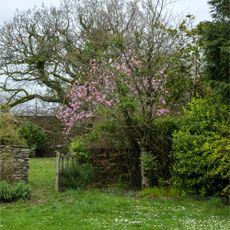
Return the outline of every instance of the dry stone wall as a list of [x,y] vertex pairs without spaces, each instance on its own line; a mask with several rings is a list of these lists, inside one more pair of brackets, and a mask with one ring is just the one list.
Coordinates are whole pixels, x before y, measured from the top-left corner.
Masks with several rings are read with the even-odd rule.
[[8,182],[17,182],[21,181],[28,182],[29,159],[29,155],[31,151],[32,150],[23,146],[0,146],[0,181],[4,180]]

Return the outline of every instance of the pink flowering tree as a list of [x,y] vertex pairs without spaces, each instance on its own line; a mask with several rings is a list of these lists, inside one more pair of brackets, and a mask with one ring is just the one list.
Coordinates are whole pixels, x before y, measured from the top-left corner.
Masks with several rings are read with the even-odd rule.
[[[167,107],[167,90],[165,90],[166,73],[164,73],[164,67],[161,68],[153,75],[145,73],[145,65],[135,54],[133,50],[127,49],[129,50],[123,52],[119,59],[111,60],[108,62],[99,62],[95,59],[90,61],[90,68],[89,72],[90,76],[89,80],[81,83],[77,79],[68,95],[69,103],[67,106],[62,107],[57,116],[65,123],[67,133],[71,130],[76,123],[84,119],[89,119],[96,116],[96,109],[99,104],[109,107],[120,105],[121,111],[126,122],[126,126],[129,127],[129,134],[131,139],[136,142],[139,162],[141,158],[147,152],[146,148],[152,131],[152,123],[154,119],[169,113],[169,109]],[[142,168],[142,185],[147,187],[148,183],[147,179],[144,175],[144,171]]]
[[189,56],[191,52],[181,45],[184,40],[183,33],[171,28],[167,24],[165,17],[163,17],[164,0],[155,2],[151,1],[137,1],[129,4],[122,1],[115,1],[111,0],[104,3],[88,0],[85,7],[82,6],[79,16],[84,41],[81,53],[85,54],[88,58],[83,64],[88,68],[79,70],[79,74],[67,96],[67,105],[63,106],[57,116],[66,124],[66,132],[70,131],[76,123],[84,119],[90,119],[96,116],[96,111],[99,104],[113,109],[114,106],[119,107],[121,113],[125,121],[127,134],[128,138],[134,147],[133,150],[133,160],[136,173],[140,175],[142,186],[148,186],[148,181],[141,163],[141,159],[148,151],[148,143],[154,130],[152,125],[154,120],[169,113],[170,113],[170,105],[175,92],[177,96],[181,94],[183,98],[187,98],[187,94],[183,94],[183,90],[186,89],[187,76],[191,74],[191,62],[185,59],[192,60]]
[[[124,102],[124,96],[128,96],[137,102],[139,107],[138,112],[143,112],[142,116],[147,113],[151,120],[169,113],[164,96],[167,95],[167,91],[165,91],[163,86],[164,84],[163,70],[159,70],[160,81],[150,76],[145,77],[145,76],[140,77],[133,72],[139,70],[142,68],[140,60],[130,58],[129,64],[121,63],[112,63],[107,68],[101,66],[94,58],[90,64],[91,68],[90,73],[93,80],[80,83],[78,79],[74,83],[70,93],[67,96],[69,101],[68,105],[63,106],[57,115],[57,117],[65,123],[66,127],[66,134],[70,131],[77,122],[87,118],[91,118],[95,115],[95,111],[98,103],[108,107],[111,107],[116,104],[120,104]],[[129,91],[126,93],[122,92],[122,87]],[[129,55],[132,55],[129,50]]]

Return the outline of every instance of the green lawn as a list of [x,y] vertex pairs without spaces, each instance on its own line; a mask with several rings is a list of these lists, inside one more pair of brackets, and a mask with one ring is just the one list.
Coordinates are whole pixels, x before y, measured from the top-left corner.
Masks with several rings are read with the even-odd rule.
[[12,204],[1,204],[0,209],[0,229],[11,230],[9,229],[32,230],[55,230],[70,230],[87,229],[91,230],[98,229],[158,229],[194,229],[201,230],[205,229],[210,230],[214,229],[218,230],[225,229],[230,229],[229,211],[228,207],[216,206],[214,203],[202,201],[196,201],[189,199],[161,198],[155,199],[139,198],[129,195],[118,195],[110,193],[103,193],[97,190],[83,191],[69,191],[62,193],[57,193],[54,188],[55,172],[55,159],[30,159],[30,170],[29,179],[33,189],[33,198],[29,201],[22,201]]

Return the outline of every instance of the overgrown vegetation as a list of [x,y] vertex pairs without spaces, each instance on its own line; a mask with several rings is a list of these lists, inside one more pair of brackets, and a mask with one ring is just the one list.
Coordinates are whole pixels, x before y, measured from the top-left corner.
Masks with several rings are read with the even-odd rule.
[[90,156],[90,152],[88,150],[86,145],[85,144],[83,139],[78,137],[73,140],[70,144],[69,149],[72,156],[70,159],[70,163],[65,166],[67,167],[62,168],[60,172],[60,189],[63,190],[73,188],[83,188],[87,187],[92,180],[94,174],[93,172],[93,168],[91,164]]
[[167,187],[169,184],[169,179],[171,178],[172,156],[171,158],[172,139],[172,135],[175,130],[179,129],[179,123],[180,119],[173,116],[169,116],[165,117],[159,118],[153,122],[152,127],[152,132],[148,141],[148,151],[146,155],[142,159],[142,164],[149,181],[150,186],[160,186]]
[[98,117],[94,120],[93,127],[90,128],[89,132],[81,136],[74,138],[70,144],[70,152],[78,158],[80,164],[85,163],[92,165],[94,168],[94,179],[93,181],[101,187],[105,186],[109,186],[112,184],[123,184],[124,187],[130,187],[131,181],[130,181],[132,173],[131,171],[133,162],[131,161],[128,153],[132,151],[132,147],[127,137],[125,127],[121,117],[119,118],[119,122],[114,116],[116,112],[114,110],[113,112],[107,109],[100,109],[98,112]]
[[26,141],[25,140],[20,134],[18,130],[17,123],[16,119],[9,113],[1,112],[0,113],[0,145],[26,145]]
[[86,188],[89,184],[93,177],[93,168],[88,164],[71,164],[70,166],[63,169],[60,173],[60,190],[62,191],[68,189],[73,189]]
[[14,202],[20,199],[26,200],[31,198],[32,192],[31,187],[23,182],[19,182],[14,184],[10,184],[5,181],[1,181],[0,184],[0,203],[5,203]]

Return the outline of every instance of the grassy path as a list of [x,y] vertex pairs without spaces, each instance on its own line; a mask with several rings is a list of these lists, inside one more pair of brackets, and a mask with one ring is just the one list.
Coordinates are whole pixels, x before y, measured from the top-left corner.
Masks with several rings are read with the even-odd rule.
[[84,230],[116,229],[118,230],[129,229],[163,229],[171,230],[178,229],[215,230],[230,229],[229,211],[228,207],[216,206],[210,202],[198,201],[187,199],[174,199],[170,198],[152,199],[139,199],[134,197],[117,195],[109,193],[102,193],[96,190],[84,191],[69,191],[62,193],[58,193],[54,191],[55,169],[55,160],[51,158],[47,159],[30,159],[30,169],[29,180],[33,190],[33,198],[29,201],[20,201],[13,204],[0,204],[0,230],[9,230],[13,229],[22,230]]

